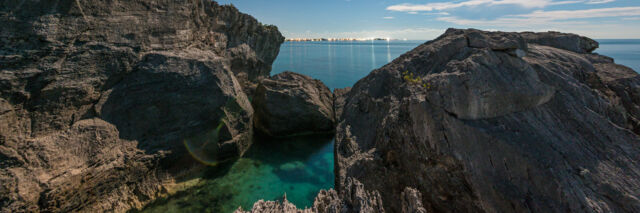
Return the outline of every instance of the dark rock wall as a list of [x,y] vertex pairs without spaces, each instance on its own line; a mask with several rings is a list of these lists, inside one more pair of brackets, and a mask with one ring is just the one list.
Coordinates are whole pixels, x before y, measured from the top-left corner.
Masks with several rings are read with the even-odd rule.
[[171,181],[175,174],[190,167],[190,162],[181,160],[186,154],[182,141],[211,130],[224,123],[219,135],[219,158],[239,156],[248,148],[251,142],[253,110],[244,91],[249,83],[269,74],[270,68],[284,39],[275,27],[263,25],[250,16],[239,12],[233,6],[222,6],[208,0],[167,0],[105,1],[59,0],[54,1],[10,0],[0,2],[0,94],[0,211],[96,211],[113,210],[120,212],[141,206],[165,192],[163,183]]

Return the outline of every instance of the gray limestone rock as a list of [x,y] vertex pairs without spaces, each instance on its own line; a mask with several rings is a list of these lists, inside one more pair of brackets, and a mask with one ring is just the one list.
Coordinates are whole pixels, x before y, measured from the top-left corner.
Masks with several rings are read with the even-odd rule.
[[407,187],[402,193],[401,195],[402,199],[402,212],[409,213],[427,213],[422,204],[422,196],[420,192],[415,189]]
[[348,88],[342,88],[334,89],[333,96],[333,105],[335,116],[335,121],[339,120],[342,114],[343,109],[345,102],[345,101],[347,94],[351,89],[351,87],[346,87]]
[[232,6],[222,6],[213,1],[183,0],[97,1],[75,0],[43,1],[26,0],[0,2],[0,33],[0,212],[76,211],[93,212],[110,211],[123,212],[133,208],[139,208],[167,191],[162,185],[196,165],[182,144],[186,140],[212,145],[207,151],[212,161],[241,155],[251,144],[253,110],[243,90],[251,90],[246,85],[268,75],[283,39],[276,27],[263,25],[250,16],[239,12]]
[[[285,195],[283,202],[269,201],[259,201],[255,203],[250,211],[244,211],[240,208],[234,213],[335,213],[358,212],[362,212],[381,213],[385,212],[382,203],[380,194],[376,191],[369,191],[365,190],[363,185],[357,180],[348,178],[345,187],[339,195],[334,189],[326,190],[321,190],[316,197],[312,207],[305,209],[299,209],[294,205],[288,202]],[[412,204],[419,209],[418,205],[420,205],[418,201],[410,197]]]
[[[585,37],[556,33],[509,33],[451,29],[439,38],[424,44],[405,54],[356,83],[347,96],[343,112],[336,129],[336,187],[339,193],[346,188],[349,179],[359,179],[366,190],[379,192],[386,212],[400,212],[423,208],[428,212],[640,212],[640,138],[637,134],[637,97],[639,75],[628,68],[614,64],[609,58],[589,53],[598,45]],[[406,201],[407,197],[420,197],[407,187],[421,194],[421,204]],[[527,54],[512,54],[508,52],[520,49]]]
[[262,80],[258,86],[252,99],[252,104],[255,110],[255,126],[257,130],[274,137],[284,137],[293,135],[317,133],[333,133],[334,124],[333,94],[321,81],[313,79],[307,76],[291,72],[284,72],[267,79]]
[[599,47],[599,43],[592,39],[574,34],[557,32],[550,31],[550,32],[535,33],[533,32],[524,32],[519,34],[527,41],[525,42],[532,44],[536,44],[553,47],[570,51],[578,53],[590,53]]

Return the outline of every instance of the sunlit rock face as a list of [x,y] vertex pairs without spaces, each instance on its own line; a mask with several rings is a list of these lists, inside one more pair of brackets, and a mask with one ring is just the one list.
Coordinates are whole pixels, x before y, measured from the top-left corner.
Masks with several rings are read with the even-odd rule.
[[[637,94],[640,89],[640,76],[627,67],[614,64],[610,58],[591,53],[598,42],[577,35],[557,33],[508,33],[450,29],[443,35],[414,49],[359,81],[348,94],[336,135],[336,187],[339,193],[345,188],[348,179],[357,179],[364,185],[364,189],[380,193],[386,211],[402,212],[408,204],[432,212],[585,212],[640,212],[640,138],[637,134]],[[408,186],[420,192],[421,207],[404,200],[415,192],[405,190]]]
[[[166,192],[162,184],[173,180],[176,174],[183,174],[193,164],[192,155],[206,163],[241,155],[251,144],[253,110],[244,91],[250,91],[251,82],[266,77],[284,39],[275,27],[263,25],[250,16],[238,12],[233,6],[221,6],[211,1],[186,0],[174,1],[89,1],[79,0],[41,1],[28,0],[24,1],[5,1],[0,4],[0,103],[0,212],[44,211],[79,211],[98,212],[109,210],[120,212],[140,207]],[[184,143],[194,145],[190,155],[185,148]]]

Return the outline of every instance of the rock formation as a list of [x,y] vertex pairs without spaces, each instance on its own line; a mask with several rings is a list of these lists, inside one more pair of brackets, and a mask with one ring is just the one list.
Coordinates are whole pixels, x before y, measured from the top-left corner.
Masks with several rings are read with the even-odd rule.
[[260,131],[270,136],[279,137],[284,137],[294,135],[314,133],[328,133],[333,132],[334,124],[333,96],[331,92],[321,81],[313,79],[307,76],[291,72],[284,72],[262,80],[259,84],[252,99],[252,103],[255,110],[255,124],[256,130]]
[[[292,203],[288,202],[285,195],[282,202],[272,201],[265,201],[261,200],[255,203],[250,211],[244,211],[240,208],[234,213],[328,213],[351,212],[384,212],[379,193],[375,191],[367,191],[361,183],[354,179],[349,178],[346,182],[342,194],[338,195],[336,191],[332,189],[328,190],[321,190],[315,199],[313,207],[306,209],[298,209]],[[415,199],[420,195],[412,194],[415,196],[408,195],[408,202],[417,205],[421,205],[419,200]]]
[[301,210],[287,202],[260,201],[254,205],[253,212],[640,212],[640,76],[631,69],[614,63],[613,59],[592,53],[599,45],[589,38],[563,33],[510,33],[450,29],[443,35],[414,49],[359,81],[352,89],[338,90],[333,95],[320,81],[289,72],[268,78],[270,68],[284,39],[275,27],[263,25],[232,7],[201,0],[171,0],[105,1],[69,0],[47,1],[25,0],[0,2],[0,128],[0,212],[82,212],[125,211],[142,206],[167,192],[165,185],[194,166],[192,155],[202,162],[221,160],[242,155],[250,145],[254,125],[273,137],[332,130],[336,120],[336,190],[320,191],[311,209]]
[[[359,81],[350,91],[336,97],[344,96],[344,107],[337,126],[335,151],[336,165],[336,193],[324,191],[320,193],[313,208],[303,211],[320,212],[635,212],[640,211],[640,137],[638,131],[640,76],[629,68],[615,64],[611,58],[593,53],[598,43],[582,36],[554,32],[544,33],[512,33],[449,29],[445,34],[414,49]],[[354,200],[365,201],[377,200],[373,208],[354,208]],[[357,199],[352,198],[354,184],[361,191]],[[268,212],[266,205],[259,205],[260,212]]]
[[415,197],[405,190],[408,186],[421,193],[421,208],[429,212],[640,212],[640,138],[637,134],[638,93],[640,76],[627,67],[614,64],[612,59],[591,53],[598,45],[594,40],[570,34],[554,33],[508,33],[450,29],[443,35],[414,49],[359,81],[348,94],[336,135],[336,187],[340,193],[348,179],[353,178],[362,182],[364,189],[380,193],[386,212],[401,212],[406,209],[406,197]]
[[51,211],[81,211],[98,212],[107,210],[121,212],[142,206],[165,192],[164,183],[172,181],[175,175],[192,166],[182,141],[216,137],[206,151],[216,160],[241,155],[251,144],[253,110],[243,89],[251,91],[250,86],[269,73],[271,64],[275,58],[284,39],[275,27],[263,25],[250,16],[239,12],[233,6],[222,6],[212,1],[190,0],[91,1],[79,0],[39,1],[27,0],[0,2],[0,93],[0,212]]
[[333,105],[335,121],[338,121],[342,115],[343,109],[348,92],[351,90],[351,86],[346,88],[342,88],[334,89],[333,96]]

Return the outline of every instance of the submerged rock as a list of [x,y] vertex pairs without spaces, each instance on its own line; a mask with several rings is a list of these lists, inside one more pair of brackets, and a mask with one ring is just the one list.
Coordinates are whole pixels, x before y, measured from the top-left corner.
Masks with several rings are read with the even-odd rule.
[[[555,33],[508,33],[450,29],[443,35],[414,49],[359,81],[348,94],[336,135],[336,187],[340,193],[352,178],[361,181],[366,191],[379,191],[386,211],[395,212],[408,211],[425,212],[585,212],[640,212],[640,138],[637,134],[637,93],[640,89],[640,76],[628,68],[615,64],[609,58],[589,53],[598,45],[593,40],[569,34]],[[405,201],[409,198],[421,197],[421,203]],[[514,54],[517,49],[525,53]]]
[[50,211],[55,212],[80,211],[91,212],[112,211],[121,212],[140,207],[166,192],[163,183],[171,182],[176,174],[185,173],[194,164],[182,143],[186,140],[215,139],[201,143],[191,154],[206,152],[214,160],[242,155],[251,143],[253,110],[242,86],[244,81],[256,81],[269,74],[270,67],[284,39],[275,27],[263,25],[250,16],[239,12],[233,6],[223,6],[211,1],[182,0],[176,1],[76,1],[72,0],[46,1],[4,1],[0,6],[0,108],[0,212]]
[[304,170],[305,168],[305,166],[303,162],[299,161],[293,161],[295,162],[291,162],[285,163],[279,166],[279,169],[288,172],[292,172],[298,170]]
[[291,72],[285,72],[272,76],[271,78],[262,80],[258,86],[252,99],[252,104],[255,110],[255,125],[256,129],[270,136],[281,137],[304,134],[333,132],[334,126],[333,96],[331,92],[321,81],[313,79],[304,75]]

